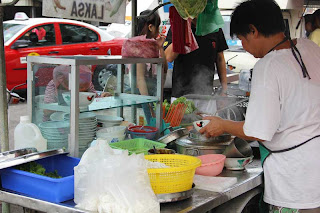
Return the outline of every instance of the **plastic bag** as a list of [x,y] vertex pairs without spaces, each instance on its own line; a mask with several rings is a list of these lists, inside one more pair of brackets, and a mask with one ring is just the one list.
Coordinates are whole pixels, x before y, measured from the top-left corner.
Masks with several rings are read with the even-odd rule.
[[199,15],[205,8],[207,4],[207,0],[171,0],[171,2],[175,7],[182,18],[186,20],[189,18],[193,19]]
[[128,151],[112,150],[105,140],[97,140],[97,144],[91,147],[84,153],[78,166],[74,168],[75,187],[74,200],[77,205],[76,207],[90,211],[99,212],[121,212],[139,213],[160,212],[160,205],[151,187],[149,177],[147,173],[147,165],[143,155],[128,155]]
[[216,32],[221,28],[224,26],[224,21],[221,15],[220,11],[218,7],[218,0],[208,0],[206,7],[203,12],[199,14],[197,21],[196,35],[201,36]]
[[127,39],[123,44],[122,49],[122,56],[125,57],[133,57],[152,58],[158,58],[159,56],[159,48],[156,40],[154,39],[147,39],[145,34],[141,36],[138,36]]

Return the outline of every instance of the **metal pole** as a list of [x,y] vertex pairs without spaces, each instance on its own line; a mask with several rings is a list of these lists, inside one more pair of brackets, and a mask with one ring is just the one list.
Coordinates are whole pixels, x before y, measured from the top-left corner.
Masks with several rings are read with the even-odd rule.
[[[132,32],[131,36],[133,37],[137,35],[136,27],[137,25],[137,0],[132,0],[132,9],[131,7],[132,13],[131,11],[132,18],[131,22],[132,28],[131,30]],[[136,84],[136,64],[132,64],[130,73],[131,77],[131,86],[132,94],[136,93],[135,92]],[[137,107],[138,106],[134,105],[132,106],[131,107],[131,116],[132,122],[137,124]]]
[[[3,25],[3,21],[4,11],[3,7],[0,6],[0,67],[0,99],[0,132],[1,148],[1,152],[8,151],[9,149],[8,128],[8,114],[7,109],[8,105],[7,101],[6,80],[5,62],[4,47]],[[8,203],[2,202],[2,212],[5,213],[9,213],[10,211],[10,206]]]
[[5,69],[6,71],[5,62],[4,46],[3,25],[3,19],[4,11],[3,7],[0,7],[0,67],[0,98],[0,132],[1,148],[1,152],[7,151],[9,150],[8,129],[8,117],[7,108],[8,106],[7,101],[6,80],[6,74]]
[[[8,110],[7,112],[8,106],[7,100],[6,81],[6,74],[4,46],[3,25],[3,21],[4,11],[3,6],[16,4],[19,0],[15,0],[8,4],[0,4],[0,67],[0,120],[0,132],[1,148],[1,152],[8,151],[9,149],[8,127]],[[10,213],[10,206],[8,203],[2,202],[2,212],[5,213]]]
[[132,27],[131,31],[132,29],[132,37],[136,36],[136,32],[137,18],[136,20],[137,14],[137,0],[132,0],[132,19],[131,21]]

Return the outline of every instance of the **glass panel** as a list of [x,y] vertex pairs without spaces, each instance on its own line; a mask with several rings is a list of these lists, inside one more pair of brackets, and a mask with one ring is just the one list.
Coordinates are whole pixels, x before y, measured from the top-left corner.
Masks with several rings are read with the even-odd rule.
[[27,25],[18,24],[6,23],[3,24],[4,32],[3,31],[4,35],[4,42],[8,41],[10,39],[18,32]]
[[17,43],[21,44],[24,43],[28,46],[26,47],[37,47],[54,45],[56,44],[56,40],[54,26],[53,24],[50,24],[46,25],[42,25],[32,29],[20,37],[17,41]]
[[93,31],[87,28],[80,26],[68,24],[60,24],[61,36],[62,36],[63,44],[83,43],[86,42],[94,42],[98,41],[98,35]]
[[[66,116],[67,115],[66,111],[70,111],[70,107],[65,100],[64,93],[68,93],[70,92],[68,88],[63,87],[63,84],[58,84],[63,82],[63,78],[69,74],[63,75],[56,71],[56,65],[44,64],[34,64],[33,67],[34,76],[33,99],[33,122],[39,127],[42,134],[45,139],[47,139],[47,149],[53,149],[64,148],[68,151],[68,139],[70,131],[70,123]],[[56,106],[54,107],[46,107],[44,106],[49,105]]]

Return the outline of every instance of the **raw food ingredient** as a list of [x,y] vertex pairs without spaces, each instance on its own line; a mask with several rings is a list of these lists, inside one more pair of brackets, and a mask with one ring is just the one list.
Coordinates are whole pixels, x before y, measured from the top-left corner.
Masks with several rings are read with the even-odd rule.
[[32,173],[36,174],[53,178],[62,178],[58,173],[56,169],[55,171],[46,173],[46,169],[40,164],[35,162],[29,162],[15,167],[16,169]]
[[205,8],[207,4],[207,0],[171,0],[171,2],[175,7],[182,18],[186,20],[189,18],[193,19],[199,15]]
[[197,108],[195,106],[194,102],[186,99],[185,97],[180,97],[178,98],[174,101],[173,102],[174,105],[177,105],[178,103],[182,103],[187,105],[187,110],[186,108],[185,114],[190,114],[194,112]]

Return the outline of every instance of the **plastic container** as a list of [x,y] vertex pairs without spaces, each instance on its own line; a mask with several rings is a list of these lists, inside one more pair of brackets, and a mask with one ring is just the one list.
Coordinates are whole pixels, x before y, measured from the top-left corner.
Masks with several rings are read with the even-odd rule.
[[240,74],[239,75],[239,89],[245,91],[249,92],[251,89],[251,74],[250,70],[241,70]]
[[133,126],[128,128],[128,131],[132,139],[139,138],[143,138],[147,139],[152,140],[154,139],[158,131],[158,128],[150,126]]
[[126,127],[124,126],[112,126],[114,127],[109,127],[98,130],[96,133],[97,138],[104,139],[105,139],[110,143],[112,143],[124,140],[125,136],[126,136],[125,131],[126,131]]
[[0,170],[2,185],[3,188],[11,190],[25,194],[35,198],[52,202],[57,203],[73,199],[74,195],[74,167],[77,166],[81,159],[65,156],[67,155],[57,155],[36,161],[36,162],[42,165],[46,170],[46,172],[51,172],[57,170],[58,174],[63,177],[58,179],[57,179],[35,174],[28,172],[11,168]]
[[36,124],[31,123],[29,116],[21,116],[20,118],[20,122],[16,127],[14,131],[14,149],[19,149],[31,147],[35,147],[38,151],[43,151],[47,150],[47,141],[42,135],[40,130]]
[[209,176],[215,176],[219,175],[222,171],[224,166],[224,161],[225,163],[226,156],[221,154],[210,154],[206,155],[198,156],[202,163],[202,165],[196,169],[196,174],[200,175]]
[[155,145],[155,148],[163,148],[167,145],[165,144],[141,138],[135,138],[137,139],[133,139],[122,141],[117,142],[110,144],[110,147],[115,149],[119,149],[128,150],[129,152],[129,154],[136,153],[136,154],[143,153],[146,155],[148,154],[148,150],[154,147]]
[[174,193],[186,191],[192,189],[193,180],[196,168],[201,165],[201,160],[195,157],[184,155],[162,154],[157,155],[149,155],[145,156],[145,160],[146,159],[153,162],[159,162],[165,164],[171,168],[165,168],[149,169],[147,170],[152,188],[155,194],[161,194]]

